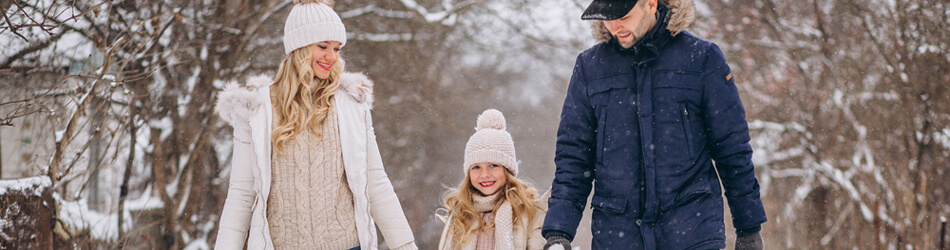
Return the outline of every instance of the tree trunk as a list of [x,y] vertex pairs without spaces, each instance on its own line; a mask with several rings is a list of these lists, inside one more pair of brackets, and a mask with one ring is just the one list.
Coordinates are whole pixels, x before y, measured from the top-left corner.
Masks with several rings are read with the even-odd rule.
[[2,156],[2,130],[0,130],[0,179],[3,179],[3,170],[2,172],[3,166],[3,160],[4,158]]
[[102,165],[103,151],[102,135],[97,131],[102,127],[104,116],[104,111],[106,103],[105,99],[98,96],[93,92],[90,96],[92,102],[90,107],[92,112],[91,125],[89,128],[89,132],[92,136],[90,145],[91,149],[89,156],[88,169],[90,170],[90,174],[88,182],[89,187],[88,192],[89,196],[87,200],[87,204],[90,209],[94,211],[102,211],[101,202],[101,195],[99,185],[99,173]]
[[124,215],[125,208],[124,204],[127,198],[129,185],[129,181],[133,167],[135,156],[135,149],[137,128],[135,124],[135,119],[138,112],[135,101],[136,99],[134,94],[133,94],[129,104],[129,118],[128,122],[130,143],[129,146],[129,154],[120,189],[118,204],[118,218],[117,222],[118,238],[117,246],[120,250],[124,248],[126,240],[126,232],[123,231]]

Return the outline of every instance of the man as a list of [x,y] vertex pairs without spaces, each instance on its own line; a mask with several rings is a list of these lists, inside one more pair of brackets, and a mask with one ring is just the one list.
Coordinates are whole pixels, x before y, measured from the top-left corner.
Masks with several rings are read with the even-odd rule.
[[557,137],[556,172],[542,234],[548,240],[545,249],[569,248],[592,187],[595,192],[591,199],[593,240],[591,249],[718,249],[726,247],[721,182],[732,214],[737,236],[736,249],[762,249],[761,224],[767,220],[759,194],[759,189],[751,159],[752,153],[745,112],[734,84],[734,78],[718,46],[683,30],[693,21],[693,0],[594,0],[581,17],[585,20],[600,20],[594,23],[595,36],[602,41],[578,56],[563,108]]

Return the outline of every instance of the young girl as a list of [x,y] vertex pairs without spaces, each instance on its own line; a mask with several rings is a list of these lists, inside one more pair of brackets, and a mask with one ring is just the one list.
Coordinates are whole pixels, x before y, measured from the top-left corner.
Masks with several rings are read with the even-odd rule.
[[463,168],[466,176],[457,189],[451,190],[445,201],[445,208],[448,212],[448,218],[441,237],[439,249],[493,249],[497,250],[524,249],[541,249],[546,242],[541,233],[546,207],[546,202],[538,197],[537,190],[516,177],[518,169],[513,142],[510,135],[506,130],[505,118],[499,110],[490,109],[485,111],[478,117],[476,131],[466,145]]
[[343,22],[325,0],[297,0],[285,23],[284,48],[287,56],[281,63],[276,78],[272,80],[262,77],[252,78],[245,88],[232,84],[220,93],[216,112],[234,127],[234,142],[230,186],[222,213],[215,249],[243,249],[246,241],[248,249],[377,249],[377,225],[391,249],[416,249],[412,232],[382,164],[371,121],[372,83],[363,75],[343,72],[344,63],[340,56],[340,49],[347,41]]

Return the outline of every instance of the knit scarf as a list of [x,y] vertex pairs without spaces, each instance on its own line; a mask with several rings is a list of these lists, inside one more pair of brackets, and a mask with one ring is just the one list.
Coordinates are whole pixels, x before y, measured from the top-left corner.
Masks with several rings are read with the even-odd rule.
[[[505,200],[495,213],[494,220],[494,250],[510,250],[514,249],[513,238],[513,232],[512,209],[509,203]],[[494,207],[498,193],[490,196],[482,196],[478,194],[473,194],[473,204],[478,212],[484,213],[491,212]],[[461,250],[472,250],[476,249],[477,237],[477,231],[473,238],[466,242],[462,243]]]

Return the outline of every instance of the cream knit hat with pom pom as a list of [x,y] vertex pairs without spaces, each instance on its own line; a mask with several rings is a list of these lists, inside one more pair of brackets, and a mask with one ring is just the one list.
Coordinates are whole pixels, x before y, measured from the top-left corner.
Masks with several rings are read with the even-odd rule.
[[289,55],[294,50],[316,43],[326,41],[337,41],[345,45],[347,39],[345,29],[340,17],[331,7],[333,4],[333,0],[294,0],[294,6],[289,14],[285,23],[283,41],[285,49],[285,54]]
[[504,115],[499,111],[495,109],[487,109],[478,117],[476,131],[470,138],[466,145],[464,159],[463,171],[466,173],[471,166],[478,163],[487,162],[503,165],[514,175],[518,175],[518,165],[513,141],[511,136],[506,130],[506,123]]

